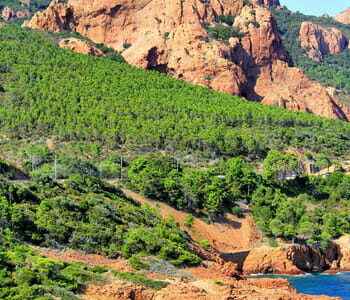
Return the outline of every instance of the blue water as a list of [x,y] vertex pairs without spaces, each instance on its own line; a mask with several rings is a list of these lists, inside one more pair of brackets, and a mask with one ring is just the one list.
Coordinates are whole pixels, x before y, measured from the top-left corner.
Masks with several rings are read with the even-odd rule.
[[298,292],[311,295],[324,295],[343,298],[341,299],[346,300],[350,300],[350,273],[324,274],[311,274],[298,276],[270,275],[271,276],[262,275],[262,277],[275,278],[284,278],[288,280]]
[[320,295],[335,296],[340,297],[344,300],[350,300],[350,273],[339,273],[334,275],[321,274],[317,275],[310,275],[302,276],[286,277],[289,281],[299,292],[312,295]]

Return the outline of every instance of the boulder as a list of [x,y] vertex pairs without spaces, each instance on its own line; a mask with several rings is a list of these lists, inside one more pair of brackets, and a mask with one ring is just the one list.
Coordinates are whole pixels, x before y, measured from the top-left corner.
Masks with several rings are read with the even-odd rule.
[[301,25],[299,37],[300,39],[301,47],[306,50],[309,57],[314,60],[318,62],[322,61],[325,56],[330,54],[333,55],[338,54],[348,48],[349,42],[347,38],[339,29],[335,28],[326,28],[311,22],[303,22]]
[[9,21],[13,18],[14,18],[16,14],[14,10],[13,9],[9,7],[5,7],[2,11],[2,17],[5,21]]
[[59,47],[70,50],[77,53],[95,56],[100,57],[100,56],[104,56],[104,53],[99,49],[95,47],[86,41],[81,40],[76,38],[65,38],[67,39],[62,39],[59,43]]

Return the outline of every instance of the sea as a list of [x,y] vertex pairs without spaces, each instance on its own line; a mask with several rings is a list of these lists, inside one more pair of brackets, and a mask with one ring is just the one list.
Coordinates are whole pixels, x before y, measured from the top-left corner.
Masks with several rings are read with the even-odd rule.
[[298,292],[311,295],[323,295],[335,297],[339,297],[344,300],[350,300],[350,273],[346,273],[326,274],[327,273],[317,274],[311,274],[294,276],[280,275],[263,276],[261,277],[278,278],[284,278],[288,280]]
[[285,276],[288,280],[293,286],[299,292],[312,295],[323,295],[340,297],[344,300],[350,300],[350,273],[325,274],[324,273],[320,274],[314,274],[299,276]]

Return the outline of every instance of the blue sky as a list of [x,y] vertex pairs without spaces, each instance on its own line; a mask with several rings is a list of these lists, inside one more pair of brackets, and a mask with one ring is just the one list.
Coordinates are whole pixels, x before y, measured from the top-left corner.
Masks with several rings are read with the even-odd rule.
[[299,11],[305,14],[316,15],[321,15],[326,13],[330,15],[335,15],[340,12],[350,7],[350,0],[280,0],[281,4],[287,6],[290,10],[295,11]]

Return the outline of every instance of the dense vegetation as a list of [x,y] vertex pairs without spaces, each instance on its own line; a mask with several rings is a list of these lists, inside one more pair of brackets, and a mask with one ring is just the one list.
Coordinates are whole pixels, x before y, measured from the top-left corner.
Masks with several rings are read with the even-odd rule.
[[79,295],[84,293],[85,288],[91,283],[100,284],[107,281],[109,282],[115,279],[140,285],[152,289],[161,289],[168,285],[168,282],[150,279],[140,272],[122,272],[108,269],[100,266],[88,267],[80,263],[67,263],[43,257],[39,255],[37,250],[16,240],[10,230],[0,230],[0,298],[4,300],[52,300],[56,299],[69,300],[81,299]]
[[13,300],[17,299],[34,300],[72,299],[78,299],[77,294],[81,293],[87,284],[91,281],[100,280],[100,276],[98,271],[76,263],[70,264],[55,261],[39,256],[29,247],[15,241],[10,231],[6,230],[0,233],[0,298],[4,300]]
[[154,72],[146,72],[127,65],[109,60],[79,55],[60,49],[44,34],[33,32],[11,25],[0,29],[0,79],[1,91],[0,120],[1,130],[11,138],[35,138],[56,135],[60,140],[71,141],[83,141],[107,146],[111,149],[125,148],[130,149],[142,149],[147,151],[162,150],[173,152],[182,151],[187,154],[197,152],[210,157],[243,155],[253,157],[264,157],[270,149],[285,149],[291,146],[334,155],[346,154],[350,148],[350,126],[344,122],[322,119],[309,114],[295,113],[280,109],[243,101],[237,97],[211,91],[205,88],[194,86]]
[[342,53],[338,55],[327,55],[321,63],[315,62],[307,57],[304,50],[301,48],[299,40],[299,34],[301,23],[305,21],[309,21],[327,27],[335,27],[339,29],[350,39],[350,25],[346,25],[339,23],[332,18],[327,16],[317,17],[304,15],[298,12],[294,13],[286,9],[273,11],[277,21],[279,30],[283,39],[284,45],[290,56],[293,63],[304,70],[308,76],[326,85],[332,86],[345,92],[350,94],[350,84],[349,80],[350,74],[350,50],[346,50]]
[[174,265],[195,264],[199,262],[198,258],[187,250],[187,237],[181,232],[173,221],[161,219],[153,210],[147,207],[137,205],[124,197],[120,191],[106,185],[96,178],[76,175],[71,178],[61,185],[54,182],[49,178],[45,177],[26,187],[21,185],[14,185],[4,180],[0,181],[0,222],[2,230],[7,229],[12,231],[16,239],[42,246],[53,247],[69,247],[91,253],[98,253],[114,257],[121,255],[128,257],[138,254],[157,255],[164,259],[169,259]]
[[252,212],[258,225],[268,237],[297,240],[315,245],[326,246],[329,241],[346,233],[350,233],[349,203],[350,197],[350,177],[341,172],[336,172],[327,177],[310,177],[304,176],[298,159],[295,155],[271,151],[264,161],[264,168],[261,174],[256,173],[250,164],[239,158],[234,158],[204,169],[183,168],[170,158],[165,156],[146,155],[132,161],[128,169],[128,178],[130,186],[148,196],[165,202],[180,209],[184,209],[196,214],[202,215],[210,221],[225,212],[239,213],[238,202],[245,201],[251,204]]

